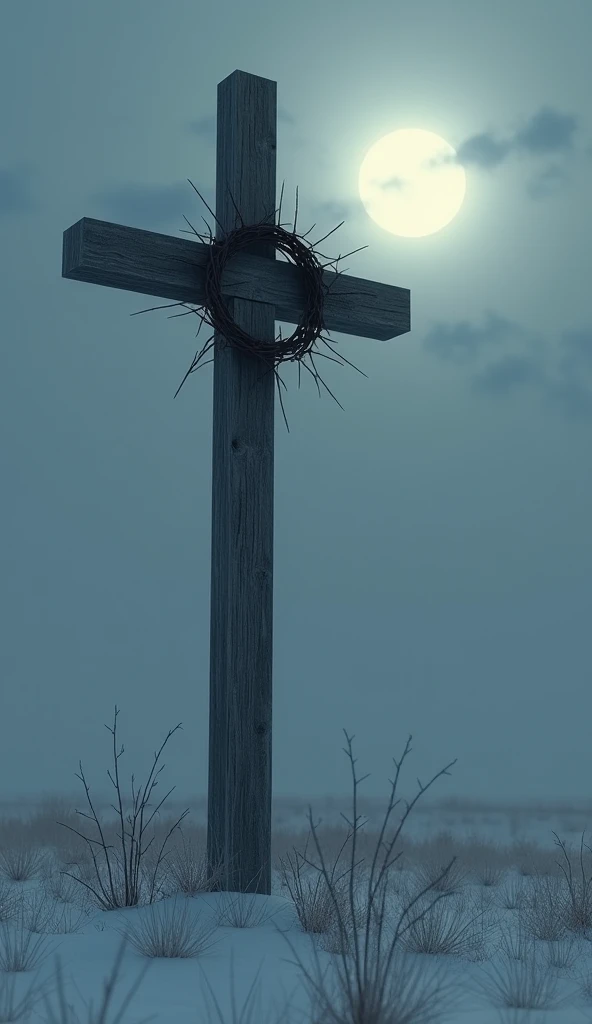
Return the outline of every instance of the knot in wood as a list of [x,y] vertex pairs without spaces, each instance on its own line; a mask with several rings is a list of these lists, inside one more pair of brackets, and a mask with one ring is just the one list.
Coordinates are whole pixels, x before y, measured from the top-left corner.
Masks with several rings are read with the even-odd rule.
[[260,566],[255,569],[254,574],[254,579],[260,584],[265,584],[270,581],[272,577],[272,573],[270,569],[262,566]]

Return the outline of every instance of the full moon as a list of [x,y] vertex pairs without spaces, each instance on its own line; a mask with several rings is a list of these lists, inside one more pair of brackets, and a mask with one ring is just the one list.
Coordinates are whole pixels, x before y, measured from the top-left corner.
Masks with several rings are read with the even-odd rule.
[[386,135],[373,145],[364,158],[359,174],[359,194],[367,213],[381,227],[390,232],[403,237],[420,237],[435,233],[451,222],[461,208],[466,189],[465,169],[456,161],[456,150],[437,134],[422,129],[402,129]]

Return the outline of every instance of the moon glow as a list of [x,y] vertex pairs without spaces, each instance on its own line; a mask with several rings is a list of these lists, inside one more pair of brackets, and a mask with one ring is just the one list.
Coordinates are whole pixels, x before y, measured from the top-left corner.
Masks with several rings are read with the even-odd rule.
[[437,134],[421,129],[402,129],[386,135],[371,147],[364,158],[359,173],[359,194],[367,213],[379,226],[390,232],[403,237],[420,237],[435,233],[443,228],[455,217],[463,203],[466,189],[465,169],[456,161],[456,150]]

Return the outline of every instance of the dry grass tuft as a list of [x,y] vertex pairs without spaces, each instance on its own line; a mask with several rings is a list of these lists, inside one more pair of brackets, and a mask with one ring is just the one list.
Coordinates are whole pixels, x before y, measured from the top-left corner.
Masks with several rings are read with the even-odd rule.
[[478,988],[491,1002],[495,1007],[508,1010],[550,1011],[564,1007],[573,997],[572,993],[562,997],[558,996],[559,979],[538,962],[535,949],[530,947],[520,959],[503,956],[500,964],[493,962],[480,969],[483,973],[477,983]]
[[522,897],[519,913],[527,931],[536,939],[548,941],[557,941],[563,938],[567,933],[566,914],[566,897],[565,886],[560,878],[549,876],[534,876]]
[[457,862],[446,865],[443,860],[432,859],[417,868],[416,873],[418,880],[423,884],[438,892],[452,894],[462,890],[467,881],[468,871]]
[[15,882],[28,881],[38,876],[42,871],[46,862],[46,855],[36,849],[27,846],[22,842],[11,846],[7,846],[0,849],[0,872],[8,879]]
[[152,904],[142,910],[142,916],[139,924],[127,923],[123,929],[123,933],[140,955],[152,958],[192,958],[202,956],[216,944],[211,938],[216,930],[216,924],[211,922],[201,922],[196,926],[195,919],[191,917],[189,904],[184,897],[182,912],[177,913],[177,896],[172,903]]
[[524,898],[525,890],[524,880],[512,874],[505,878],[503,884],[496,896],[497,901],[499,906],[505,909],[514,910],[518,910]]
[[426,913],[411,925],[401,940],[404,949],[410,952],[439,956],[452,956],[473,961],[481,961],[487,958],[489,952],[487,943],[496,924],[487,906],[479,907],[464,894],[458,892],[448,894],[446,898],[431,906]]
[[41,935],[33,941],[34,934],[27,929],[25,917],[26,913],[24,906],[20,906],[17,918],[17,927],[13,929],[6,921],[0,922],[0,970],[7,973],[17,973],[29,971],[42,964],[49,954],[47,947],[47,938]]

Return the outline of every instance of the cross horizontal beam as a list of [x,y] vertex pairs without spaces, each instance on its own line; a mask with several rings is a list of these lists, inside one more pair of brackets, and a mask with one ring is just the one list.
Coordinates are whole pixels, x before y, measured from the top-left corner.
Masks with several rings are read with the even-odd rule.
[[[205,275],[209,246],[199,242],[85,217],[64,231],[62,277],[169,299],[198,306],[205,302]],[[324,270],[323,280],[330,288],[324,303],[325,330],[385,341],[410,331],[410,293],[409,289]],[[275,306],[275,320],[298,324],[307,303],[302,271],[292,263],[270,259],[242,252],[233,257],[224,270],[221,287],[223,297],[244,299]]]

